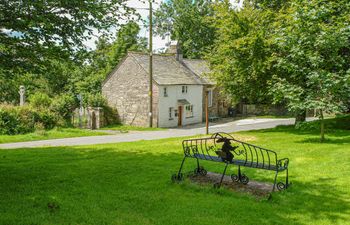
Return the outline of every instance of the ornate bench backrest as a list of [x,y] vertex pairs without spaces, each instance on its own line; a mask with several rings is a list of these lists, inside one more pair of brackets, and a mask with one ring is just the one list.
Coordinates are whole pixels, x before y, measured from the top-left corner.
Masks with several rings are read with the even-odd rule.
[[232,152],[234,156],[234,160],[238,160],[245,165],[251,167],[271,169],[271,167],[277,167],[277,156],[276,152],[254,145],[241,141],[234,139],[231,135],[224,133],[216,133],[210,137],[185,140],[184,139],[183,143],[184,154],[187,156],[196,158],[200,155],[207,160],[212,160],[216,157],[218,157],[217,152],[218,150],[222,150],[224,144],[221,140],[228,140],[234,149]]

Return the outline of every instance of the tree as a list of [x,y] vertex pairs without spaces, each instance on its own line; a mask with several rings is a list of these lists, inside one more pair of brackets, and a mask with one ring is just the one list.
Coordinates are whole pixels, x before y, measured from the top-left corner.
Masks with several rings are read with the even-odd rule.
[[289,109],[296,112],[307,109],[315,109],[319,110],[321,123],[321,141],[324,141],[324,113],[345,112],[348,99],[350,99],[350,20],[348,16],[350,5],[340,1],[321,2],[317,1],[300,1],[292,3],[290,9],[283,14],[280,18],[283,22],[276,30],[275,34],[276,36],[275,41],[277,51],[273,53],[273,60],[276,71],[271,89],[272,90],[276,101],[282,100],[286,101]]
[[18,87],[22,84],[26,86],[29,94],[35,90],[44,92],[52,96],[67,91],[65,88],[70,85],[69,81],[77,72],[86,59],[86,49],[84,45],[85,41],[97,32],[107,35],[112,27],[118,26],[118,21],[125,18],[132,13],[133,10],[126,7],[123,0],[66,1],[68,0],[47,1],[41,0],[34,1],[12,0],[0,1],[0,101],[15,103],[18,101]]
[[76,84],[76,88],[78,92],[96,94],[101,92],[101,86],[102,82],[106,77],[119,63],[128,51],[140,51],[147,52],[147,43],[145,39],[138,36],[140,29],[136,22],[129,22],[129,23],[122,25],[118,31],[114,40],[110,42],[107,37],[101,36],[96,43],[96,50],[92,51],[90,57],[89,64],[82,68],[81,75],[76,77],[72,82]]
[[271,79],[273,73],[270,60],[273,49],[269,35],[275,16],[271,10],[256,10],[252,4],[246,3],[244,8],[238,11],[231,6],[230,2],[226,1],[215,4],[214,15],[211,19],[217,28],[216,33],[216,40],[212,51],[206,57],[210,63],[213,72],[212,76],[217,81],[218,85],[224,88],[225,92],[237,101],[244,101],[250,103],[271,103],[271,98],[268,83]]
[[13,72],[42,72],[50,70],[50,64],[47,59],[65,59],[70,58],[85,47],[84,43],[94,31],[102,32],[106,33],[110,27],[118,25],[118,21],[129,14],[131,10],[125,6],[122,0],[69,1],[65,0],[55,1],[32,1],[13,0],[9,1],[1,1],[0,6],[0,64],[2,70]]
[[155,13],[155,21],[156,33],[157,33],[163,36],[170,34],[171,39],[179,41],[184,57],[191,58],[201,58],[212,46],[215,36],[215,28],[211,25],[207,19],[208,15],[212,15],[212,9],[211,7],[212,1],[208,0],[170,0],[162,3],[159,8]]

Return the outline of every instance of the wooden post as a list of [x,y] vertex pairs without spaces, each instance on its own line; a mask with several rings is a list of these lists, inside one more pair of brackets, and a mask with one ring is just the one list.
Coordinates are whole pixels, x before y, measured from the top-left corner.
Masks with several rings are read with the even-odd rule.
[[206,89],[205,94],[205,105],[206,121],[206,133],[208,136],[209,132],[209,120],[208,105],[208,92]]
[[149,0],[149,44],[149,127],[152,127],[153,125],[153,88],[153,48],[152,44],[153,40],[153,28],[152,9],[152,0]]

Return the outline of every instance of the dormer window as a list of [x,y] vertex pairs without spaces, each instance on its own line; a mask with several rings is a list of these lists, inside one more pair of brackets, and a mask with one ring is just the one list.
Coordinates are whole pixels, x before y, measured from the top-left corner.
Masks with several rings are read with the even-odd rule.
[[168,97],[167,88],[165,86],[163,89],[164,97]]
[[188,86],[182,86],[182,93],[187,93],[187,89],[188,91],[187,87]]

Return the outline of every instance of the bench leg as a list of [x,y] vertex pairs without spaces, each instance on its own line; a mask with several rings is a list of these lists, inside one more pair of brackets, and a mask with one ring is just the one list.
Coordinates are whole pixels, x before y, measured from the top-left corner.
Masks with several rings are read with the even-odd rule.
[[194,173],[196,175],[200,175],[204,176],[208,173],[207,172],[202,165],[201,167],[199,161],[199,160],[200,159],[196,158],[197,163],[197,167],[195,168]]
[[185,156],[182,161],[181,165],[178,172],[178,176],[180,176],[182,170],[186,157],[187,156]]
[[278,172],[279,171],[276,171],[275,178],[274,177],[274,182],[272,192],[274,192],[277,180]]
[[228,165],[228,163],[226,163],[225,168],[222,175],[219,183],[215,183],[214,186],[216,188],[220,188],[221,185],[224,177],[225,176]]
[[175,182],[182,181],[183,179],[183,174],[181,173],[186,157],[187,156],[185,156],[182,161],[181,165],[177,174],[173,174],[171,178],[172,181]]
[[[286,170],[286,178],[285,183],[281,182],[278,183],[277,182],[277,181],[278,171],[276,171],[276,173],[274,181],[273,190],[271,191],[274,191],[276,186],[278,190],[280,191],[288,188],[289,186],[289,180],[288,167]],[[277,184],[277,186],[276,184],[277,183]]]

